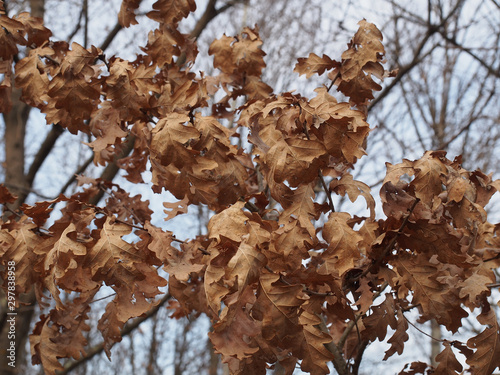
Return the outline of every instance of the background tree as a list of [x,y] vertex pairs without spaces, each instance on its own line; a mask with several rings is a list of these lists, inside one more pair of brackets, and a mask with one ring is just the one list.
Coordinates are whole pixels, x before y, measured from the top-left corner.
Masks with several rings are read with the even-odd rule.
[[[416,38],[415,34],[418,36],[418,32],[412,35],[411,43],[404,43],[404,38],[400,37],[394,37],[393,42],[388,44],[390,46],[399,44],[398,50],[400,54],[394,56],[401,56],[406,50],[402,47],[410,45],[416,45],[417,47],[413,55],[409,57],[410,63],[404,64],[400,63],[400,73],[393,82],[396,82],[397,84],[390,83],[379,98],[372,105],[382,106],[385,100],[388,104],[392,111],[391,116],[385,116],[383,109],[376,111],[377,115],[377,122],[383,125],[379,127],[380,131],[373,132],[373,137],[370,138],[369,147],[373,147],[373,150],[377,150],[377,147],[381,147],[381,143],[376,142],[377,136],[381,138],[386,142],[388,138],[386,131],[405,148],[403,149],[408,151],[408,141],[402,140],[401,137],[406,137],[408,133],[395,131],[396,126],[391,127],[389,122],[397,118],[393,112],[395,108],[405,108],[404,105],[408,106],[404,111],[405,116],[413,116],[412,120],[418,136],[409,139],[414,139],[418,138],[422,148],[420,152],[415,151],[414,157],[420,156],[425,149],[434,148],[429,146],[437,145],[449,147],[452,142],[465,144],[469,145],[470,143],[463,140],[460,136],[467,135],[473,138],[477,133],[474,127],[481,125],[483,129],[495,131],[494,125],[490,127],[483,125],[486,121],[495,121],[495,107],[488,106],[493,103],[493,99],[495,94],[495,84],[497,78],[493,79],[495,71],[493,63],[489,64],[488,61],[496,61],[487,55],[497,53],[498,49],[498,44],[487,44],[483,43],[483,46],[491,46],[489,49],[479,52],[468,46],[457,41],[463,34],[464,30],[469,30],[478,23],[473,20],[468,24],[458,26],[462,19],[460,16],[467,2],[452,3],[449,7],[445,4],[439,3],[434,4],[428,3],[429,12],[426,13],[430,16],[425,20],[420,19],[414,14],[425,14],[418,11],[410,12],[407,7],[403,7],[393,4],[392,11],[394,15],[392,22],[387,25],[391,26],[392,24],[402,27],[401,18],[406,21],[411,20],[415,23],[415,29],[423,34],[420,38]],[[471,66],[478,70],[476,76],[484,77],[484,72],[487,72],[483,82],[486,83],[479,87],[481,88],[485,87],[485,91],[479,91],[478,98],[481,96],[471,107],[475,112],[470,115],[470,125],[462,124],[460,122],[453,122],[446,118],[449,112],[446,108],[442,111],[440,116],[437,116],[436,112],[440,112],[436,109],[436,103],[443,103],[451,101],[446,95],[453,95],[454,91],[448,88],[457,84],[454,79],[458,78],[462,79],[465,75],[454,75],[452,71],[445,76],[448,83],[443,84],[444,89],[439,94],[439,100],[436,99],[436,93],[432,91],[435,90],[436,86],[428,84],[431,80],[424,76],[425,80],[417,75],[414,84],[409,84],[410,87],[416,87],[420,90],[427,87],[429,92],[429,99],[416,106],[409,105],[405,103],[402,104],[395,102],[395,97],[405,98],[407,103],[411,103],[410,97],[406,94],[402,95],[397,91],[400,86],[396,85],[404,81],[420,68],[420,75],[425,74],[431,74],[435,71],[431,68],[426,68],[425,64],[428,63],[432,65],[432,59],[441,57],[443,45],[445,46],[444,50],[448,51],[444,56],[448,56],[448,52],[450,55],[448,59],[450,63],[454,61],[458,63],[459,59],[457,56],[467,55],[472,59]],[[23,149],[23,144],[20,140],[24,139],[24,134],[18,131],[25,129],[25,125],[19,126],[13,126],[9,128],[19,132],[9,132],[7,128],[8,117],[4,116],[6,127],[5,140],[6,138],[6,170],[11,165],[10,174],[6,172],[5,182],[10,189],[19,196],[18,201],[9,208],[14,211],[19,206],[21,202],[25,200],[29,193],[33,191],[34,175],[38,174],[39,169],[49,152],[53,150],[54,143],[60,136],[62,132],[61,128],[54,126],[51,131],[47,135],[47,141],[43,142],[39,152],[33,157],[33,162],[29,168],[23,168],[30,171],[26,176],[21,176],[19,171],[24,170],[14,166],[16,162],[22,162],[24,166],[24,160],[31,159],[25,156],[26,153]],[[285,20],[288,25],[294,17],[289,18],[289,10],[293,7],[288,7],[278,2],[265,11],[260,10],[266,4],[257,2],[247,2],[238,7],[234,7],[235,12],[243,12],[247,16],[235,17],[231,16],[231,20],[237,20],[238,25],[235,29],[236,33],[241,28],[241,24],[238,20],[243,20],[248,19],[252,21],[252,15],[259,14],[268,16],[281,13],[282,17],[274,17],[272,18]],[[85,16],[89,9],[84,1],[82,8],[81,15],[82,24],[80,27],[84,32],[84,40],[93,39],[88,34],[88,24],[83,21],[93,18]],[[269,24],[269,42],[276,40],[277,44],[281,42],[279,37],[273,38],[273,28],[275,33],[281,29],[275,26],[280,23],[262,22],[263,26],[260,30],[261,34],[265,34],[266,30],[265,26]],[[425,128],[420,128],[424,122],[419,120],[424,117],[425,111],[425,105],[434,103],[434,109],[429,105],[431,115],[428,117],[432,120],[428,121],[430,131],[426,132]],[[106,179],[110,180],[115,176],[118,170],[113,163],[109,163],[107,167],[102,172],[102,176]],[[132,139],[135,137],[129,137],[128,142],[124,142],[121,146],[122,156],[128,155],[137,141]],[[81,160],[77,160],[78,166],[76,169],[71,169],[70,175],[75,171],[80,172],[86,169],[89,174],[88,166],[94,158],[93,154],[85,163]],[[361,161],[365,160],[375,167],[371,170],[378,170],[380,174],[378,176],[382,175],[386,172],[380,172],[380,167],[384,164],[375,158],[363,158]],[[493,3],[486,3],[480,12],[471,13],[467,11],[466,15],[471,14],[485,16],[492,16],[491,8],[488,8],[488,4],[491,7]],[[14,119],[22,119],[21,124],[26,124],[28,116],[26,106],[25,110],[19,110]],[[67,188],[67,181],[72,182],[71,178],[66,177],[61,180],[60,186],[65,186],[61,189],[60,187],[55,189],[53,194],[46,194],[55,196],[59,190],[64,192]],[[269,46],[269,51],[278,51],[270,56],[276,59],[275,61],[281,61],[285,60],[278,52],[283,50],[276,47]],[[213,0],[207,3],[205,14],[218,14],[214,11],[216,3]],[[112,40],[118,31],[122,29],[119,23],[116,27],[111,29],[110,35],[102,45],[104,47],[108,40]],[[97,204],[104,193],[104,189],[102,189],[90,199],[89,203]],[[456,22],[454,38],[452,38],[444,31],[454,29],[448,25],[453,23],[450,21]],[[491,139],[484,143],[483,146],[496,145],[496,139],[493,133]],[[221,3],[219,10],[225,9],[236,4],[232,3]],[[464,83],[462,87],[473,89],[475,81],[472,80],[468,83]],[[352,4],[347,2],[346,7],[346,11],[334,14],[341,14],[345,17],[348,13],[347,11]],[[89,143],[95,139],[92,137],[85,136],[77,141],[84,140]],[[387,160],[395,161],[402,159],[398,156],[390,155]],[[275,86],[285,85],[288,80],[281,80],[274,83]],[[434,143],[432,134],[438,134],[440,142]],[[320,15],[321,8],[317,3],[315,5],[318,13],[311,13]],[[444,70],[450,70],[450,64],[444,64]],[[82,151],[81,155],[85,155],[85,159],[89,157],[87,151]],[[279,65],[279,69],[286,71],[285,64]],[[68,139],[75,138],[65,132],[64,136]],[[414,91],[403,88],[400,90],[406,93]],[[360,171],[368,170],[371,168],[361,166]],[[397,121],[397,125],[405,123],[412,123],[405,121]],[[14,142],[11,142],[12,138],[8,138],[8,134],[13,134]],[[47,191],[43,183],[39,186],[43,186],[44,196]],[[4,85],[6,91],[9,87],[8,80],[6,80],[7,84]],[[134,157],[127,159],[127,162],[134,162]],[[374,176],[373,181],[379,181],[380,177]],[[320,41],[315,44],[320,47],[324,45]],[[342,201],[336,202],[337,211],[339,209],[339,205]],[[401,152],[401,156],[409,156],[405,150],[405,153]],[[392,92],[397,92],[398,95],[393,96],[389,95]],[[459,107],[466,113],[465,106],[463,105]],[[296,47],[302,43],[293,43],[292,46]],[[420,44],[415,44],[412,40],[419,40]],[[270,76],[278,77],[278,74],[267,74]],[[327,12],[322,12],[323,16],[331,14]],[[457,54],[457,51],[461,53],[453,58],[453,53]],[[309,25],[312,23],[303,22],[303,25]],[[328,51],[318,51],[318,54],[327,52]],[[407,35],[399,31],[399,36],[403,35]],[[427,81],[426,85],[422,85],[422,81]],[[200,22],[206,18],[199,17]],[[28,131],[27,134],[34,134],[36,133]],[[37,138],[41,138],[37,130]],[[374,155],[381,154],[378,152],[373,152]],[[252,13],[256,8],[259,12]],[[90,45],[84,41],[84,46]],[[490,100],[485,93],[490,94]],[[126,167],[126,163],[121,163],[121,165]],[[126,3],[133,6],[133,2]],[[455,130],[455,132],[447,133],[451,130]],[[480,137],[483,140],[489,137]],[[8,151],[9,147],[12,146],[12,150]],[[73,28],[78,32],[78,27]],[[465,101],[466,96],[461,96]],[[113,192],[110,197],[112,202]],[[268,46],[266,43],[265,47],[266,51]],[[466,39],[460,41],[465,43]],[[441,76],[440,72],[435,74]],[[131,169],[129,164],[129,175]],[[389,29],[384,28],[384,32]],[[448,42],[443,44],[443,40]],[[307,53],[302,53],[302,55],[307,55]],[[402,56],[400,61],[404,61]],[[24,104],[19,104],[21,108]],[[370,111],[370,115],[375,112]],[[412,147],[416,142],[412,142]],[[284,90],[275,90],[278,92]],[[73,142],[67,144],[73,145]],[[302,21],[308,20],[303,18]],[[196,30],[195,26],[192,30]],[[386,33],[390,36],[390,32]],[[96,173],[100,173],[97,169]],[[395,31],[397,26],[394,26]],[[449,41],[454,41],[454,44]],[[293,62],[293,59],[288,60]],[[466,100],[465,104],[469,103]],[[32,198],[34,203],[35,198]],[[474,105],[479,103],[481,105]],[[14,113],[13,111],[8,113]],[[17,155],[16,157],[11,155]],[[115,198],[119,200],[121,198]],[[430,141],[430,143],[425,143]]]

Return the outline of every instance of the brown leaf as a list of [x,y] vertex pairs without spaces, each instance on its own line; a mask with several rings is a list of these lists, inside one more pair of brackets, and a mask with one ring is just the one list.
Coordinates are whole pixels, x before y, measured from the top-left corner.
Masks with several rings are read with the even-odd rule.
[[292,217],[296,219],[302,228],[306,229],[311,237],[315,237],[315,229],[311,220],[315,218],[316,214],[314,203],[314,199],[315,195],[314,190],[311,184],[307,185],[302,185],[297,188],[289,198],[286,205],[288,205],[280,216],[279,224],[284,224],[287,229],[289,227],[288,223],[295,221],[289,221]]
[[456,332],[461,325],[461,319],[469,315],[457,304],[458,300],[458,292],[455,287],[450,286],[441,276],[451,276],[445,272],[439,269],[439,264],[432,263],[421,256],[416,257],[401,253],[393,262],[400,276],[398,282],[413,292],[412,304],[420,304],[421,310],[421,314],[420,321],[426,321],[433,318],[440,324],[444,325],[449,331]]
[[157,0],[153,5],[154,11],[147,12],[147,17],[148,17],[158,22],[168,24],[175,24],[179,22],[182,18],[186,18],[190,12],[194,12],[196,9],[196,5],[195,0]]
[[227,238],[238,243],[242,241],[242,236],[248,232],[245,224],[248,219],[246,215],[243,212],[243,208],[245,203],[240,201],[234,204],[228,208],[213,216],[208,223],[208,234],[209,238],[215,238],[220,243],[223,237]]
[[141,49],[148,54],[148,55],[154,63],[161,67],[167,64],[172,64],[174,56],[181,56],[181,51],[180,46],[186,43],[186,37],[176,29],[171,27],[162,27],[161,29],[157,29],[149,32],[147,45]]
[[89,293],[83,294],[76,298],[70,303],[64,306],[64,310],[60,311],[56,309],[51,310],[48,315],[42,315],[36,324],[30,337],[30,341],[32,360],[33,364],[42,364],[45,373],[55,375],[56,371],[63,370],[63,367],[57,359],[72,357],[77,360],[86,355],[85,348],[87,341],[86,337],[91,328],[87,323],[90,308],[89,304],[97,291],[97,288]]
[[136,19],[135,11],[138,9],[142,0],[123,0],[118,15],[118,21],[121,26],[126,28],[137,24],[139,23]]
[[217,353],[223,354],[223,362],[227,361],[230,357],[234,357],[240,360],[249,357],[260,349],[252,339],[256,336],[260,334],[260,323],[250,316],[249,312],[256,299],[252,287],[246,286],[242,292],[240,297],[236,302],[225,307],[221,314],[219,321],[213,325],[213,331],[208,334]]
[[397,314],[393,296],[386,292],[384,301],[379,305],[372,307],[371,314],[362,318],[363,324],[365,328],[361,333],[363,337],[367,337],[371,341],[377,340],[382,341],[386,338],[388,328],[396,329],[398,323],[396,317]]
[[15,66],[16,76],[16,85],[22,89],[22,100],[28,104],[37,107],[41,107],[50,98],[47,94],[49,86],[49,81],[45,65],[40,58],[40,56],[48,55],[52,55],[54,52],[52,48],[46,46],[30,50],[27,56],[20,60]]
[[470,338],[467,342],[467,346],[476,350],[471,356],[466,359],[466,362],[473,368],[474,374],[487,375],[492,374],[495,369],[500,366],[500,327],[495,312],[488,306],[487,310],[482,312],[477,318],[480,323],[487,326],[481,333],[474,337]]
[[181,201],[170,203],[172,202],[163,202],[163,205],[165,208],[164,212],[168,215],[164,218],[165,222],[175,217],[180,214],[184,214],[188,212],[189,200],[187,196],[185,196]]
[[457,286],[459,289],[459,297],[462,298],[468,297],[465,303],[471,310],[476,307],[480,307],[482,296],[486,296],[490,294],[490,290],[488,285],[494,283],[495,279],[493,275],[489,277],[478,273],[479,272],[475,272],[471,275],[466,277],[465,280],[461,281]]
[[238,289],[240,292],[247,286],[257,281],[264,265],[266,259],[262,253],[254,246],[252,246],[245,242],[242,242],[239,246],[235,254],[228,263],[225,269],[226,272],[225,277],[226,280],[236,280]]
[[224,73],[231,75],[232,74],[244,73],[247,75],[260,77],[262,71],[265,66],[264,59],[265,54],[260,48],[262,42],[259,37],[257,28],[253,29],[245,27],[237,37],[229,37],[224,35],[219,39],[215,40],[210,46],[209,50],[209,54],[214,56],[214,67],[219,69]]
[[447,341],[442,342],[444,346],[444,350],[436,356],[435,360],[439,363],[434,372],[434,374],[441,375],[452,375],[461,374],[463,368],[456,358],[451,347],[450,343]]
[[370,189],[369,186],[362,182],[354,180],[352,175],[348,173],[343,174],[340,180],[333,179],[330,184],[330,189],[334,192],[343,196],[347,194],[351,202],[355,202],[360,195],[364,197],[367,203],[367,207],[370,211],[370,218],[373,219],[375,218],[375,203],[374,199],[370,193]]
[[322,75],[326,71],[335,68],[339,68],[340,64],[326,55],[321,57],[311,52],[307,58],[299,58],[297,64],[295,65],[294,72],[296,72],[300,75],[306,74],[306,78],[310,78],[314,74]]
[[320,158],[326,154],[323,144],[317,141],[293,138],[287,138],[276,143],[271,147],[263,160],[267,165],[274,180],[279,183],[284,181],[288,181],[292,187],[296,187],[300,184],[310,182],[317,178],[320,165]]
[[145,116],[141,109],[149,107],[148,101],[152,90],[158,90],[154,87],[153,80],[155,73],[155,66],[145,67],[143,64],[136,67],[130,62],[117,58],[111,58],[109,64],[109,75],[106,79],[103,88],[106,93],[106,97],[110,100],[113,107],[119,110],[121,121],[134,121]]
[[342,59],[346,61],[342,63],[341,73],[344,79],[354,79],[365,66],[365,65],[371,62],[378,63],[380,60],[379,56],[384,54],[385,50],[381,42],[382,40],[382,35],[375,25],[367,22],[366,20],[362,20],[357,24],[360,26],[352,41],[352,47],[345,51],[342,55]]
[[[56,303],[56,308],[61,308],[63,304],[59,297],[60,292],[57,281],[67,273],[72,273],[77,266],[76,262],[72,262],[75,258],[80,259],[87,254],[87,248],[83,242],[77,240],[77,227],[73,222],[65,226],[65,222],[56,222],[51,228],[52,236],[39,244],[33,251],[42,258],[39,265],[36,268],[44,278],[44,285],[50,292]],[[72,286],[71,290],[87,290],[80,285],[76,284]],[[84,278],[82,283],[87,283]],[[93,283],[92,287],[95,287],[95,283]],[[91,219],[87,218],[88,222]]]
[[13,18],[17,21],[20,21],[24,26],[24,30],[27,35],[27,46],[34,47],[38,47],[45,43],[52,36],[52,32],[43,25],[43,19],[41,18],[31,16],[28,12],[23,12]]
[[3,14],[0,18],[0,43],[3,47],[0,51],[0,57],[5,61],[11,61],[12,57],[18,53],[17,44],[26,45],[26,41],[23,37],[24,33],[24,25],[20,22],[14,19],[8,17]]
[[257,319],[262,321],[262,334],[263,338],[269,341],[275,340],[282,341],[287,336],[292,336],[297,333],[300,328],[298,325],[298,309],[304,301],[304,295],[301,285],[286,285],[279,281],[280,277],[279,275],[267,273],[261,273],[257,295],[257,300],[252,310],[252,315]]
[[[34,269],[34,265],[38,263],[41,257],[34,252],[34,249],[47,238],[36,234],[37,227],[25,215],[17,221],[4,225],[0,231],[0,264],[5,265],[10,261],[15,263],[16,281],[16,293],[27,293],[38,280],[40,276]],[[4,267],[2,273],[2,280],[7,280],[7,267]]]
[[317,326],[321,323],[321,319],[317,316],[303,310],[299,317],[299,323],[302,327],[302,331],[299,337],[303,340],[300,344],[301,348],[301,357],[302,361],[301,365],[301,369],[312,374],[328,374],[330,371],[327,364],[333,359],[333,354],[325,348],[325,344],[332,343],[332,337],[328,334],[320,330]]
[[[428,373],[426,371],[429,366],[426,363],[418,361],[415,361],[410,364],[406,364],[404,369],[400,372],[399,371],[398,375],[409,375],[424,374]],[[405,371],[405,370],[409,365],[409,371]]]
[[90,121],[89,126],[92,133],[96,138],[93,142],[87,143],[94,151],[94,165],[106,165],[106,162],[112,161],[117,153],[120,149],[121,139],[127,136],[128,132],[123,129],[121,125],[120,113],[117,109],[113,108],[110,102],[106,101],[107,102],[102,102],[98,110],[94,112]]
[[167,166],[172,163],[178,168],[182,168],[186,164],[197,164],[194,160],[194,153],[187,146],[190,140],[198,138],[200,135],[199,131],[191,125],[183,125],[189,121],[189,116],[176,113],[171,113],[166,117],[161,119],[156,126],[152,133],[153,137],[151,143],[151,151],[153,159],[157,159],[163,166]]
[[8,203],[12,203],[16,201],[17,197],[11,194],[10,192],[4,184],[0,184],[0,203],[3,204]]
[[91,268],[93,280],[104,281],[116,291],[116,296],[107,306],[104,314],[99,321],[98,327],[101,331],[105,340],[105,352],[110,357],[110,349],[114,342],[121,341],[120,330],[127,321],[131,318],[139,316],[149,310],[154,304],[154,298],[161,293],[158,288],[166,285],[166,281],[158,275],[156,268],[145,261],[145,254],[121,238],[130,233],[131,229],[129,225],[115,223],[108,217],[97,235],[97,240],[90,250],[85,264]]
[[403,353],[404,349],[404,342],[408,341],[409,337],[407,333],[408,327],[408,323],[403,315],[403,312],[398,307],[397,312],[397,324],[395,328],[395,331],[393,335],[387,342],[392,345],[385,353],[383,360],[385,361],[395,353],[397,352],[399,356]]
[[343,213],[331,212],[327,222],[324,226],[323,233],[324,240],[329,243],[328,248],[321,256],[325,263],[324,263],[319,272],[323,274],[327,274],[333,272],[341,276],[347,271],[355,267],[361,258],[361,253],[357,244],[363,240],[362,236],[351,228],[347,223],[351,216],[347,213]]

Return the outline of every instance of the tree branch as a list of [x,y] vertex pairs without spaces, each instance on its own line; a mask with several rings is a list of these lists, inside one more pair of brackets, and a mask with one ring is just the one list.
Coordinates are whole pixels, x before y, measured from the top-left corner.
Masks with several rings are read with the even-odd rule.
[[435,25],[427,23],[427,30],[424,36],[418,46],[411,62],[404,67],[400,69],[398,74],[390,84],[384,88],[384,90],[372,101],[368,107],[368,112],[372,109],[389,94],[389,93],[401,80],[408,73],[416,66],[428,55],[434,50],[437,45],[433,46],[429,52],[422,57],[420,55],[430,38],[435,34],[439,32],[448,21],[463,4],[464,0],[459,0],[450,11],[447,16],[443,18],[439,24]]
[[[324,344],[327,350],[328,350],[333,354],[334,358],[332,362],[336,370],[339,375],[350,375],[347,367],[347,363],[343,356],[341,351],[337,345],[333,341],[326,344]],[[330,335],[327,327],[323,317],[321,317],[321,322],[319,326],[320,330]]]
[[[129,324],[125,325],[121,332],[121,336],[124,337],[128,336],[144,322],[155,315],[156,315],[159,310],[172,296],[168,293],[159,301],[160,302],[148,311],[145,315],[135,319],[134,321]],[[79,359],[65,364],[64,370],[57,373],[59,375],[63,375],[67,374],[71,371],[104,351],[104,343],[100,343],[89,350],[86,355]]]
[[[210,21],[214,19],[218,15],[224,11],[235,5],[238,1],[228,3],[224,6],[218,9],[215,9],[216,0],[210,0],[201,18],[197,22],[189,36],[196,38],[199,37]],[[135,138],[132,134],[127,139],[126,144],[121,154],[111,163],[107,165],[100,177],[103,180],[108,181],[112,181],[115,177],[119,170],[116,161],[129,155],[134,148]],[[118,22],[100,47],[103,51],[108,46],[122,27]],[[93,197],[89,203],[97,205],[104,195],[104,191],[100,191],[97,195]],[[185,60],[185,54],[182,54],[177,61],[177,65],[182,65]]]
[[474,59],[481,65],[492,75],[498,78],[500,78],[500,68],[495,69],[481,58],[474,53],[471,49],[464,46],[459,43],[454,39],[456,38],[451,38],[446,35],[444,30],[441,30],[440,33],[444,40],[448,42],[469,55]]

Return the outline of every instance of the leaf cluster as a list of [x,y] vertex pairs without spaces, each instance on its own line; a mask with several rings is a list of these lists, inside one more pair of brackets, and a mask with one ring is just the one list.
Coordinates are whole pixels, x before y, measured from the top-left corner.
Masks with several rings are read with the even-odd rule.
[[[106,57],[99,48],[50,41],[50,31],[26,13],[12,19],[0,14],[2,54],[3,93],[10,91],[12,80],[22,91],[22,100],[46,114],[47,124],[58,124],[72,133],[90,133],[95,164],[106,165],[114,160],[127,140],[134,138],[134,153],[118,162],[132,183],[142,182],[142,172],[151,169],[153,192],[169,191],[180,201],[164,204],[166,221],[186,212],[190,205],[207,205],[213,212],[206,235],[180,242],[173,234],[152,224],[149,203],[109,182],[79,177],[80,193],[22,207],[3,221],[0,230],[1,265],[16,261],[16,293],[26,293],[34,285],[40,306],[54,305],[39,319],[30,338],[33,364],[41,363],[48,374],[64,369],[58,359],[84,357],[88,316],[95,295],[105,284],[116,292],[98,323],[109,357],[111,345],[121,340],[121,329],[129,319],[143,315],[153,307],[167,282],[157,271],[161,266],[168,274],[169,293],[179,302],[173,305],[173,317],[205,313],[212,321],[211,342],[233,374],[262,374],[277,361],[291,374],[296,366],[313,374],[327,374],[330,361],[340,374],[356,373],[366,345],[392,334],[384,359],[403,352],[409,326],[405,312],[417,309],[420,323],[433,319],[454,334],[470,311],[479,310],[478,320],[485,329],[465,343],[445,341],[434,372],[451,374],[463,371],[454,354],[459,350],[475,373],[488,374],[500,364],[500,338],[498,321],[487,299],[496,277],[492,270],[500,266],[498,226],[488,222],[484,207],[500,185],[482,172],[462,169],[460,158],[450,161],[442,151],[428,151],[418,160],[389,165],[380,193],[386,219],[375,219],[375,202],[369,187],[349,174],[359,158],[363,158],[368,134],[367,105],[381,87],[376,81],[395,74],[384,69],[382,35],[375,26],[363,20],[339,61],[313,54],[299,60],[294,71],[307,76],[326,74],[330,84],[318,87],[312,99],[290,92],[277,94],[260,78],[265,65],[258,28],[245,28],[237,37],[223,36],[209,46],[217,74],[210,77],[189,71],[197,53],[194,41],[178,31],[178,23],[196,8],[193,0],[157,1],[147,16],[159,23],[134,61]],[[347,196],[353,202],[362,197],[370,214],[366,218],[335,211],[331,195]],[[139,1],[123,1],[118,19],[124,27],[135,24]],[[60,218],[46,229],[45,224],[55,203],[64,203]],[[102,208],[88,202],[103,189],[110,194]],[[0,189],[0,204],[10,203],[14,198],[3,185]],[[26,57],[15,62],[18,46],[30,47]],[[409,373],[424,373],[426,367],[414,362]],[[237,141],[247,128],[249,149]],[[347,100],[337,100],[330,92],[334,86]],[[61,292],[75,294],[71,301],[60,299]],[[9,101],[1,101],[3,111],[9,111]],[[234,119],[234,128],[223,125]]]

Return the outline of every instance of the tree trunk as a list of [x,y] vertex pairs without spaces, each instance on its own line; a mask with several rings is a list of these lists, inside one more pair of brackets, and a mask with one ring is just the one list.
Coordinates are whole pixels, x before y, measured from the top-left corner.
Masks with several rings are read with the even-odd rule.
[[[12,93],[12,109],[7,113],[2,113],[5,125],[4,141],[5,153],[5,178],[4,183],[12,193],[20,196],[16,201],[7,207],[12,210],[18,209],[23,202],[31,188],[27,182],[25,172],[25,140],[26,126],[31,107],[20,101],[21,90],[13,86]],[[34,289],[25,295],[15,297],[20,303],[15,315],[7,316],[7,310],[5,300],[5,294],[2,289],[0,293],[2,304],[0,308],[0,335],[0,373],[7,375],[20,373],[19,369],[25,355],[25,348],[30,329],[30,325],[34,311],[36,300]],[[31,12],[33,16],[43,18],[44,12],[44,0],[30,0]],[[10,348],[12,343],[15,348],[15,361],[7,357],[6,351]],[[15,321],[15,335],[10,337],[9,332],[11,325],[8,319]]]
[[435,367],[437,366],[437,363],[435,359],[437,355],[441,352],[441,342],[437,340],[441,339],[441,328],[439,324],[438,324],[435,319],[431,320],[431,335],[433,339],[431,339],[431,365]]

